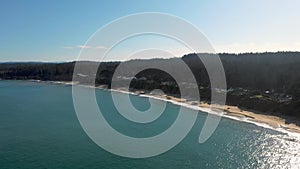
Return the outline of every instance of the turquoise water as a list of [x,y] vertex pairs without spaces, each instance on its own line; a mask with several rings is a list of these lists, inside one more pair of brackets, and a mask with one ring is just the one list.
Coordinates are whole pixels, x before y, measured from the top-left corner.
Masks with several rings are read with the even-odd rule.
[[[90,140],[81,127],[76,117],[72,100],[71,86],[21,81],[0,81],[0,169],[10,168],[14,169],[21,168],[86,168],[90,169],[95,168],[129,168],[170,168],[174,169],[193,168],[297,168],[299,164],[300,148],[300,141],[282,133],[250,124],[223,118],[213,136],[203,144],[198,144],[198,138],[207,113],[199,113],[196,123],[186,138],[179,144],[168,152],[154,157],[143,159],[133,159],[117,156],[103,150]],[[97,98],[104,106],[99,107],[103,110],[105,117],[115,129],[127,135],[137,137],[147,137],[155,135],[167,129],[177,117],[178,106],[168,103],[167,108],[161,117],[152,123],[146,125],[129,122],[118,113],[112,105],[110,91],[96,90]],[[136,107],[141,110],[146,110],[149,105],[147,99],[132,95],[131,99]]]

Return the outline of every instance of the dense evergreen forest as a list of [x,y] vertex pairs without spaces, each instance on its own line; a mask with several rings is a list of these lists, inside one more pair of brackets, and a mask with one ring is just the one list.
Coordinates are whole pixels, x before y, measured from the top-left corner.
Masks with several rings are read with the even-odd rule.
[[[235,105],[243,108],[255,110],[265,113],[286,116],[300,117],[300,52],[278,52],[276,53],[256,53],[228,54],[226,53],[218,54],[223,64],[226,76],[227,86],[227,104],[231,105]],[[11,79],[26,80],[31,79],[47,81],[72,81],[75,62],[61,63],[0,63],[0,79]],[[159,64],[165,64],[165,66],[172,66],[177,69],[176,64],[178,59],[182,59],[189,67],[192,71],[198,83],[201,99],[209,102],[210,98],[210,82],[205,68],[198,56],[195,54],[187,54],[181,58],[141,60],[133,60],[124,62],[128,65],[129,70],[132,65]],[[131,85],[132,90],[141,90],[150,91],[157,88],[161,89],[166,93],[173,95],[181,95],[176,83],[172,77],[167,73],[156,69],[147,69],[134,76],[131,81]],[[121,62],[106,62],[100,64],[97,74],[92,74],[88,69],[75,76],[82,76],[82,80],[87,78],[96,79],[96,85],[106,85],[110,88],[110,84],[114,71]],[[99,63],[93,62],[81,62],[88,68],[98,66]],[[197,54],[201,57],[213,57],[213,54]]]

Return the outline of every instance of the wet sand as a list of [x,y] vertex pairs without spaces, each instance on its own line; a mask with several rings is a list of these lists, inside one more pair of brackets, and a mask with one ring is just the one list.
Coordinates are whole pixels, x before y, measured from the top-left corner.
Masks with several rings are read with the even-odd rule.
[[275,129],[284,130],[291,132],[299,133],[300,135],[300,127],[293,123],[292,123],[287,124],[286,121],[289,120],[285,118],[293,118],[291,117],[285,117],[283,118],[278,116],[272,115],[266,115],[266,113],[242,109],[236,106],[222,105],[224,106],[218,105],[211,105],[207,103],[204,102],[188,101],[185,99],[178,98],[173,96],[165,95],[153,95],[149,94],[150,96],[154,96],[160,98],[166,98],[167,100],[171,100],[175,102],[182,103],[192,106],[197,106],[201,108],[207,109],[211,109],[215,111],[222,112],[223,116],[228,117],[234,117],[234,119],[237,119],[242,121],[249,122],[265,124]]
[[[244,110],[236,106],[223,105],[211,105],[205,102],[189,101],[185,99],[179,98],[172,96],[163,94],[149,94],[143,90],[137,90],[129,93],[146,97],[150,97],[159,99],[167,101],[171,101],[176,104],[183,105],[192,108],[198,107],[202,110],[212,110],[221,113],[222,116],[242,121],[247,122],[251,122],[257,124],[267,125],[276,130],[281,131],[286,131],[300,134],[300,127],[293,123],[286,123],[287,119],[293,117],[282,117],[271,115],[267,115],[266,113],[249,110]],[[50,83],[69,85],[75,85],[79,83],[74,82],[52,82]],[[128,93],[128,90],[123,88],[118,88],[111,91],[124,92]],[[105,89],[109,90],[106,85],[100,85],[95,88],[101,89]]]

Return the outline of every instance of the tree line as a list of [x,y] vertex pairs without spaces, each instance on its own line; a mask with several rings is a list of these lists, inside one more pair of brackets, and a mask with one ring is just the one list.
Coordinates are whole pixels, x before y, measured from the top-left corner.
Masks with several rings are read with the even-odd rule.
[[[300,52],[277,52],[275,53],[268,52],[264,53],[250,53],[234,54],[222,53],[218,54],[222,62],[225,72],[227,84],[227,89],[232,89],[234,92],[228,92],[227,104],[236,105],[242,107],[259,110],[265,112],[285,113],[288,115],[299,116],[300,106]],[[30,62],[26,63],[0,63],[0,79],[17,79],[22,80],[31,79],[49,81],[72,81],[74,67],[76,62],[58,63],[38,63]],[[193,53],[185,55],[181,58],[140,60],[132,60],[124,62],[126,70],[130,71],[132,67],[137,65],[158,64],[180,70],[180,67],[176,66],[179,59],[186,63],[193,73],[197,81],[200,92],[201,99],[209,101],[210,97],[210,81],[206,69],[201,61],[201,57],[215,57],[217,54],[206,54],[204,53],[198,54]],[[166,72],[155,69],[147,69],[135,75],[131,80],[131,88],[136,90],[141,89],[148,91],[158,88],[169,94],[180,95],[178,85],[171,75]],[[101,63],[91,62],[80,62],[86,68],[82,74],[82,82],[89,78],[95,81],[95,85],[110,85],[114,72],[121,62],[105,62]],[[97,74],[91,71],[94,67],[98,67]]]

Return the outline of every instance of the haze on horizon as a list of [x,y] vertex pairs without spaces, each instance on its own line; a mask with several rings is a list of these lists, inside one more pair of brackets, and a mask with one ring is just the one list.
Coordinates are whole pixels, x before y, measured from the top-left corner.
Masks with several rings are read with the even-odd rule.
[[[5,0],[0,7],[0,16],[1,20],[0,35],[1,39],[0,44],[0,62],[15,61],[44,61],[48,62],[57,61],[67,61],[76,60],[77,56],[81,49],[91,49],[100,50],[106,46],[96,47],[83,45],[86,41],[93,33],[106,24],[121,17],[132,14],[142,12],[161,12],[181,17],[194,25],[205,34],[215,49],[217,53],[271,52],[284,51],[300,51],[300,35],[299,30],[300,24],[299,20],[300,16],[300,12],[298,8],[300,5],[300,1],[293,0],[289,1],[271,0],[261,1],[257,0],[249,1],[240,1],[236,0],[222,1],[221,0],[212,2],[207,0],[201,1],[194,0],[187,3],[177,0],[173,1],[169,0],[163,2],[156,0],[149,2],[145,0],[135,2],[116,0],[106,2],[70,0],[60,1],[11,1]],[[190,52],[181,47],[175,42],[159,37],[144,37],[129,40],[118,48],[109,60],[124,60],[124,56],[133,50],[137,50],[141,48],[155,48],[155,46],[165,46],[174,55],[164,56],[153,56],[166,58],[177,56],[179,57]],[[149,58],[152,56],[146,56],[143,58]]]

